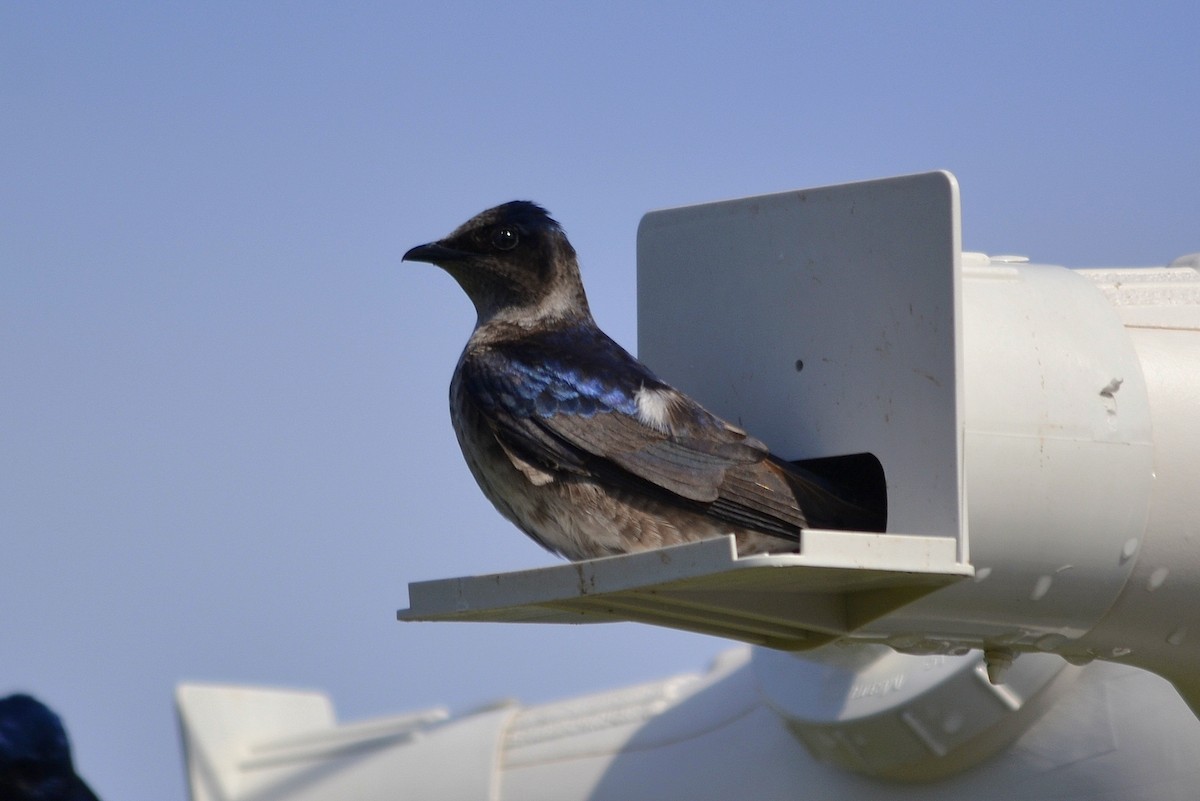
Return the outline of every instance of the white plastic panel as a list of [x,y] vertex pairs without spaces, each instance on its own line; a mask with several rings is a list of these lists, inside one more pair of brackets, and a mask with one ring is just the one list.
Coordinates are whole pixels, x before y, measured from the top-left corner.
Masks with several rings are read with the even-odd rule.
[[957,181],[945,171],[790,192],[653,212],[643,217],[638,236],[639,357],[669,382],[692,395],[716,413],[741,424],[784,458],[796,459],[869,452],[880,460],[887,480],[888,531],[956,539],[961,561],[967,561],[962,481],[962,411],[959,260],[961,247]]
[[177,691],[177,705],[184,742],[192,801],[328,801],[333,798],[372,801],[401,798],[430,799],[496,799],[499,776],[498,767],[502,736],[516,710],[508,705],[450,719],[446,710],[438,708],[338,727],[329,698],[315,693],[219,685],[181,685]]
[[1032,725],[1054,696],[1046,691],[1057,677],[1072,678],[1079,672],[1051,654],[1025,654],[1006,671],[1004,684],[991,683],[982,655],[977,651],[959,655],[905,655],[879,645],[840,644],[801,656],[763,649],[756,650],[751,664],[764,699],[788,721],[789,728],[817,759],[857,773],[907,781],[928,781],[968,769],[1002,750]]
[[[626,801],[633,799],[796,801],[800,799],[852,799],[856,801],[1131,801],[1194,800],[1200,779],[1200,728],[1170,687],[1156,677],[1118,665],[1095,664],[1071,679],[1068,668],[1038,696],[1031,697],[1027,687],[1016,688],[1012,704],[1024,707],[1010,717],[1007,705],[976,675],[947,675],[972,682],[968,692],[986,693],[1001,711],[997,726],[982,733],[1019,736],[1014,745],[945,780],[914,783],[868,777],[840,765],[820,764],[797,740],[790,721],[769,704],[755,701],[764,689],[757,665],[702,679],[688,694],[632,734],[618,726],[590,737],[584,750],[571,728],[563,727],[561,755],[553,755],[554,742],[546,742],[544,763],[505,771],[500,799],[526,801]],[[960,727],[953,717],[956,705],[931,696],[929,705],[918,702],[910,709],[925,729],[939,726],[950,739],[978,722],[967,716]],[[949,760],[969,762],[960,749],[973,749],[978,737],[939,757],[934,750],[946,741],[938,737],[925,754],[914,753],[918,766]],[[875,768],[894,757],[890,742],[873,742],[867,757]],[[1028,729],[1019,718],[1027,711],[1045,713]],[[853,748],[857,725],[846,728],[846,745]],[[1055,658],[1047,657],[1030,667],[1051,668]],[[1036,709],[1045,695],[1053,702]]]
[[738,557],[732,536],[656,550],[525,571],[413,583],[409,585],[411,608],[397,613],[400,620],[574,623],[630,620],[711,634],[786,650],[811,648],[859,629],[871,621],[938,588],[971,574],[969,567],[945,568],[955,563],[951,539],[806,530],[811,549],[804,554]]
[[177,688],[176,699],[192,801],[230,801],[261,790],[263,785],[258,776],[244,772],[240,767],[255,743],[331,729],[335,724],[334,710],[328,698],[321,693],[214,685],[187,684]]

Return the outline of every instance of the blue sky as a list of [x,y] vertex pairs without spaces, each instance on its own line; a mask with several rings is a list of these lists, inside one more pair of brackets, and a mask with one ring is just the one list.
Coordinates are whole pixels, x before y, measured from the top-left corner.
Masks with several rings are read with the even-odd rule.
[[1158,265],[1200,248],[1200,59],[1192,4],[1038,3],[509,3],[9,4],[0,5],[0,695],[20,688],[39,695],[66,716],[81,771],[104,799],[183,799],[185,791],[171,698],[177,681],[198,680],[317,688],[330,693],[343,719],[355,719],[444,703],[459,711],[505,696],[531,703],[704,667],[724,642],[628,624],[578,628],[396,623],[409,581],[552,564],[554,560],[505,523],[479,494],[460,458],[447,416],[447,381],[474,319],[466,296],[436,267],[399,262],[407,247],[442,236],[474,213],[506,199],[531,198],[549,206],[578,247],[596,318],[620,342],[635,347],[635,229],[641,214],[653,208],[942,168],[955,172],[962,187],[965,247],[1072,266]]

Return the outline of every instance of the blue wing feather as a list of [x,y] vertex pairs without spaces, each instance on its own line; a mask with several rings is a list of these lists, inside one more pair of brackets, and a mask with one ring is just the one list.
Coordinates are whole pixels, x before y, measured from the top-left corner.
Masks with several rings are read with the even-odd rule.
[[574,414],[590,417],[598,413],[618,413],[634,416],[637,412],[635,393],[644,386],[667,387],[643,365],[599,331],[587,338],[573,328],[490,347],[472,355],[468,362],[472,368],[464,377],[468,389],[485,410],[501,410],[520,417],[537,416],[548,418],[558,414]]
[[[730,468],[761,463],[769,456],[764,446],[674,391],[638,361],[596,328],[539,333],[468,352],[460,368],[461,384],[507,450],[545,468],[598,478],[609,483],[634,484],[644,492],[648,485],[684,501],[708,504],[718,500]],[[672,407],[667,430],[648,424],[638,415],[637,392],[644,390],[669,392],[679,400]],[[789,495],[778,517],[796,518],[795,502]]]

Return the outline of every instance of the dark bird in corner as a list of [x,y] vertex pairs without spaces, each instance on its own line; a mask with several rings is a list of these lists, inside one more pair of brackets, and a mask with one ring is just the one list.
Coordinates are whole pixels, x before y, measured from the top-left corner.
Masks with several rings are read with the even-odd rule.
[[98,801],[97,797],[75,771],[66,732],[58,715],[35,698],[25,694],[14,694],[0,699],[0,800],[5,801]]
[[457,280],[477,309],[477,323],[454,372],[450,390],[451,416],[460,446],[478,485],[498,511],[546,549],[573,560],[633,552],[730,534],[735,536],[739,554],[797,552],[804,527],[882,531],[882,515],[843,499],[821,478],[771,454],[763,443],[713,414],[659,378],[598,328],[589,310],[575,252],[559,224],[541,207],[529,201],[513,201],[480,213],[441,240],[411,248],[402,259],[436,264]]

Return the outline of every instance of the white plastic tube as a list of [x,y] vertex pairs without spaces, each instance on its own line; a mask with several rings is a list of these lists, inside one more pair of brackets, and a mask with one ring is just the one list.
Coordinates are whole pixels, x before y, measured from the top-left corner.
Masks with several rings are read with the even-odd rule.
[[952,652],[956,643],[980,640],[998,656],[1032,650],[1058,653],[1079,664],[1099,657],[1140,665],[1170,678],[1186,695],[1200,655],[1195,648],[1200,635],[1200,377],[1200,274],[1189,268],[1075,271],[1040,265],[998,263],[969,255],[964,260],[965,452],[967,502],[975,580],[944,589],[878,622],[873,628],[900,650]]

